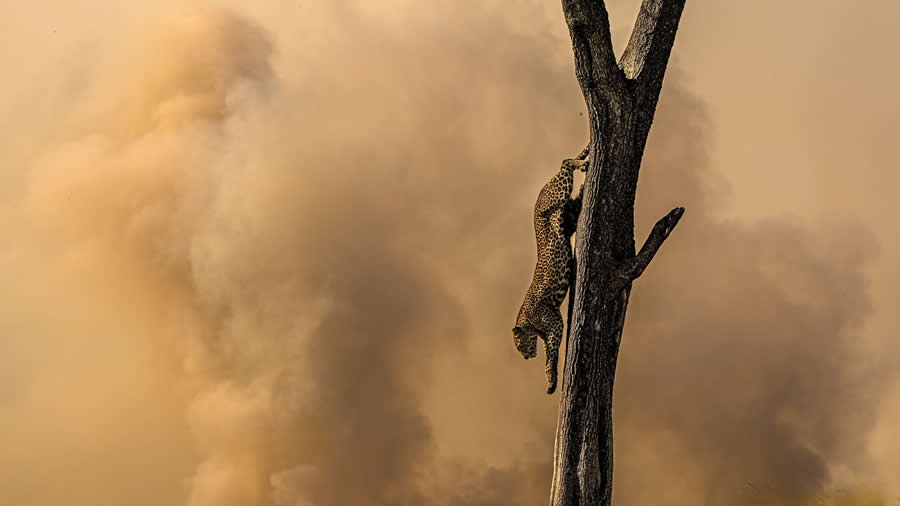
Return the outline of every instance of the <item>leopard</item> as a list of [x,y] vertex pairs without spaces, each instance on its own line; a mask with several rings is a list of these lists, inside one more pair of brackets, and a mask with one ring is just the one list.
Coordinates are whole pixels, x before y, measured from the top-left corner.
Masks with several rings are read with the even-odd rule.
[[[545,372],[548,394],[553,394],[557,386],[559,348],[563,336],[564,324],[560,307],[570,287],[574,286],[575,260],[571,244],[571,236],[575,233],[582,204],[584,185],[580,188],[577,196],[572,197],[575,170],[587,172],[589,147],[574,158],[564,159],[558,172],[540,189],[534,210],[534,224],[537,247],[537,261],[533,277],[520,309],[512,332],[515,347],[526,360],[536,357],[538,339],[544,340]],[[566,328],[570,328],[572,309],[572,298],[571,294]]]

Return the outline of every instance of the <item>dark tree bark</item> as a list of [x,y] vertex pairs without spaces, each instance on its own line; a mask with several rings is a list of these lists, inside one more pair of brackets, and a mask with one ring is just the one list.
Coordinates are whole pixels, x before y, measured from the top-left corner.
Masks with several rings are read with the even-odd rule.
[[685,0],[644,0],[627,48],[617,63],[612,48],[608,15],[603,0],[562,0],[562,4],[573,45],[577,78],[585,98],[590,120],[590,162],[585,184],[583,206],[577,229],[576,250],[577,263],[576,282],[569,295],[574,297],[574,310],[567,344],[554,455],[551,506],[609,506],[611,501],[613,466],[612,399],[616,364],[632,282],[641,275],[683,214],[684,208],[676,208],[658,221],[639,253],[635,253],[634,226],[634,203],[640,165]]

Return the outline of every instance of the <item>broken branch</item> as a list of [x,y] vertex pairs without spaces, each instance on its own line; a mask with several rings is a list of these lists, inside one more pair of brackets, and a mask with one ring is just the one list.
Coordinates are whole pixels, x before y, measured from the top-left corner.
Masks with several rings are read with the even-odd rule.
[[678,223],[684,212],[684,207],[679,207],[672,210],[655,224],[644,244],[640,250],[623,268],[619,270],[616,277],[624,284],[629,283],[640,277],[655,255]]
[[644,0],[638,16],[628,44],[619,63],[626,77],[635,82],[635,92],[639,98],[650,98],[654,106],[662,85],[662,79],[667,66],[680,18],[685,4],[685,0]]

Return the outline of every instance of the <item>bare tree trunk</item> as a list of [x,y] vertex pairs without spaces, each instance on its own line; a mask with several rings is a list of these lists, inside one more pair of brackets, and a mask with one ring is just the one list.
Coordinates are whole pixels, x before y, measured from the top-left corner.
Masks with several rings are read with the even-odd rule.
[[576,254],[578,260],[576,282],[569,297],[574,296],[574,312],[567,347],[555,446],[551,506],[609,506],[611,501],[613,466],[612,401],[616,364],[632,282],[639,277],[682,216],[684,208],[676,208],[657,223],[639,253],[635,254],[634,227],[634,204],[640,164],[685,0],[644,0],[627,47],[618,63],[613,52],[607,11],[602,0],[562,0],[562,4],[574,48],[577,77],[585,98],[590,120],[590,163],[585,185],[583,206],[577,229]]

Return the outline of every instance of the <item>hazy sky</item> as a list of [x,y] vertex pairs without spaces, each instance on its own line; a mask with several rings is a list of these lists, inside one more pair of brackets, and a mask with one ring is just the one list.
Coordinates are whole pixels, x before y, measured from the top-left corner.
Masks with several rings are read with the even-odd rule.
[[[542,366],[517,354],[509,332],[535,265],[531,209],[539,188],[588,138],[560,2],[443,1],[215,2],[187,10],[174,1],[137,2],[33,0],[8,6],[0,25],[0,56],[7,66],[0,88],[0,276],[0,464],[0,503],[20,506],[327,506],[348,505],[529,506],[547,503],[558,397],[544,394]],[[746,504],[746,482],[801,496],[829,487],[865,486],[900,495],[900,383],[893,367],[900,337],[897,217],[899,89],[900,4],[880,0],[861,7],[829,0],[764,3],[688,0],[637,188],[638,242],[656,219],[678,204],[688,208],[681,223],[633,291],[616,384],[616,502],[623,506],[657,503],[678,506]],[[621,50],[640,2],[609,2],[615,46]]]

